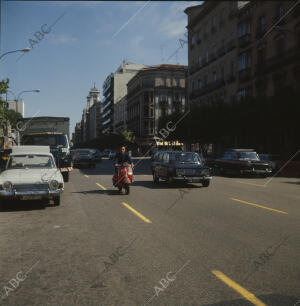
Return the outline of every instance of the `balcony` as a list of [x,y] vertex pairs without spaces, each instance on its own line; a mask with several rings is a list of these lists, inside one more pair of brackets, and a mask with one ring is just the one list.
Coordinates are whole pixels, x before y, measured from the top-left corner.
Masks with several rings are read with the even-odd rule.
[[267,58],[262,64],[262,61],[258,62],[257,63],[256,69],[256,73],[260,75],[265,74],[278,69],[279,71],[284,66],[292,63],[296,63],[297,60],[300,60],[300,53],[299,49],[296,47],[269,58]]
[[251,41],[251,34],[249,33],[245,34],[243,36],[239,37],[239,47],[242,48],[246,47]]
[[216,32],[216,27],[214,26],[212,26],[211,30],[211,34],[217,33]]
[[201,39],[199,38],[198,37],[196,41],[197,45],[201,44]]
[[235,75],[232,73],[231,73],[227,75],[226,78],[226,83],[229,84],[235,81]]
[[226,47],[227,51],[228,52],[232,50],[236,47],[236,44],[234,39],[232,39],[227,43]]
[[225,47],[223,46],[219,48],[217,52],[219,57],[223,56],[226,52],[225,51]]
[[[281,15],[277,14],[273,17],[273,21],[274,25],[276,23],[278,25],[285,25],[286,23],[286,21],[284,17],[283,18],[279,16]],[[279,23],[278,21],[282,18],[282,19]]]
[[206,31],[203,36],[205,40],[206,39],[208,38],[208,33]]
[[190,98],[192,99],[203,95],[215,90],[216,90],[225,85],[225,83],[224,79],[221,78],[217,80],[206,85],[200,89],[195,90],[190,94]]
[[239,80],[240,82],[244,82],[250,79],[251,77],[251,68],[249,67],[244,69],[240,71],[239,72]]

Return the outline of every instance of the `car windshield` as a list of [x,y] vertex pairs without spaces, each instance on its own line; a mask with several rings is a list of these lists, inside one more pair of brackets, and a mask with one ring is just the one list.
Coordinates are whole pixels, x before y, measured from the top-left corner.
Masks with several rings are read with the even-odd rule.
[[60,134],[40,134],[38,135],[26,135],[24,136],[22,141],[24,146],[25,145],[47,145],[51,147],[61,146],[62,147],[67,148],[68,146],[68,141],[66,135]]
[[38,168],[55,168],[54,160],[51,156],[47,155],[27,154],[23,154],[25,155],[12,155],[9,160],[8,164],[7,169],[19,169]]
[[258,154],[255,152],[240,152],[239,155],[239,159],[244,160],[260,160]]
[[170,163],[194,163],[201,164],[202,162],[198,154],[194,153],[171,153],[170,156]]

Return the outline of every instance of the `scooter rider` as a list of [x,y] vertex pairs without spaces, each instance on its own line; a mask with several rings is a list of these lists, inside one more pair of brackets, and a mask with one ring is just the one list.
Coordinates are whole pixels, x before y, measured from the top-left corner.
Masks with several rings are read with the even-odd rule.
[[120,164],[122,164],[126,162],[130,164],[133,169],[133,165],[131,157],[129,155],[126,151],[126,148],[123,144],[120,148],[120,152],[116,154],[114,162],[115,169]]

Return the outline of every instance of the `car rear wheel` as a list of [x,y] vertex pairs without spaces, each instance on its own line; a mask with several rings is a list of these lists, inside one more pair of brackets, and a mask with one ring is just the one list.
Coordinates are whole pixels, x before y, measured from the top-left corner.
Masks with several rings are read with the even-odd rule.
[[54,204],[55,206],[59,206],[60,204],[60,196],[57,196],[53,198]]
[[208,187],[210,184],[210,180],[206,180],[202,182],[203,187]]
[[153,181],[156,185],[157,184],[159,183],[159,179],[155,173],[153,173]]

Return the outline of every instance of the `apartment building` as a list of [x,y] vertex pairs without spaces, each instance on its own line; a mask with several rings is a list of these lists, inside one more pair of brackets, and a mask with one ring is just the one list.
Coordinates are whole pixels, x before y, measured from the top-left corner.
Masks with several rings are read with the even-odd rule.
[[146,66],[141,64],[137,64],[123,61],[115,73],[111,73],[106,79],[103,85],[103,93],[104,99],[102,102],[102,112],[103,110],[101,121],[102,119],[102,134],[110,133],[115,131],[114,118],[114,108],[115,104],[127,94],[127,84],[130,79],[135,76],[138,71]]
[[249,96],[272,96],[285,85],[289,85],[295,87],[299,87],[300,61],[300,12],[299,5],[294,8],[296,1],[251,1],[239,11],[238,16],[238,85],[237,100]]
[[127,129],[127,95],[126,95],[118,101],[117,102],[115,105],[114,114],[114,122],[115,132],[119,132],[123,131]]
[[189,7],[185,11],[188,17],[188,58],[189,68],[188,79],[189,85],[188,89],[189,93],[190,103],[212,103],[216,101],[230,101],[234,99],[237,91],[237,71],[236,67],[237,57],[237,15],[239,10],[250,1],[207,1],[200,5]]
[[184,112],[187,106],[186,99],[186,86],[187,66],[163,64],[162,65],[150,66],[141,70],[128,82],[127,107],[127,128],[135,133],[137,142],[141,148],[145,148],[155,142],[155,137],[158,136],[158,129],[159,119],[163,116],[169,115],[175,112]]

